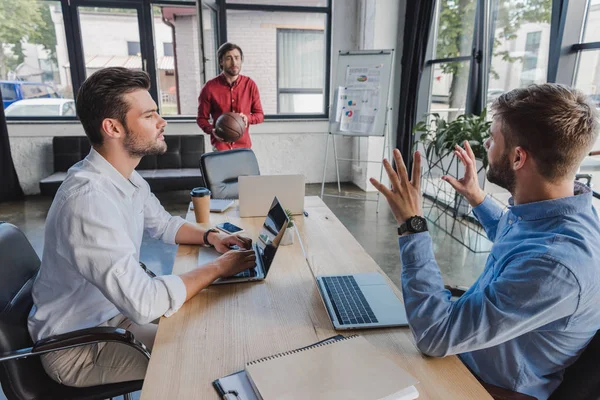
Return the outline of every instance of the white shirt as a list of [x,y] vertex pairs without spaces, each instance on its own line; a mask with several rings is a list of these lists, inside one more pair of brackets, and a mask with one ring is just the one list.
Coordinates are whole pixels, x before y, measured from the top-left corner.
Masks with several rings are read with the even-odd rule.
[[97,326],[121,313],[140,325],[146,324],[163,315],[168,317],[177,311],[186,299],[186,288],[180,277],[173,275],[150,278],[138,263],[144,228],[155,238],[174,245],[177,231],[186,222],[182,218],[171,216],[150,191],[148,184],[135,170],[128,181],[93,148],[87,157],[69,169],[67,176],[57,193],[48,214],[45,229],[45,243],[41,267],[32,289],[34,304],[28,320],[29,331],[34,341],[54,335]]

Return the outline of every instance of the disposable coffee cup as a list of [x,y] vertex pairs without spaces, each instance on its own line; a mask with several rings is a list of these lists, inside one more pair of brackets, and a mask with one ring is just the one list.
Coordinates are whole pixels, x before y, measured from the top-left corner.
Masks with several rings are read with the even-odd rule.
[[211,192],[209,189],[202,187],[198,187],[193,189],[190,193],[193,205],[195,217],[197,223],[206,223],[210,222],[210,200]]

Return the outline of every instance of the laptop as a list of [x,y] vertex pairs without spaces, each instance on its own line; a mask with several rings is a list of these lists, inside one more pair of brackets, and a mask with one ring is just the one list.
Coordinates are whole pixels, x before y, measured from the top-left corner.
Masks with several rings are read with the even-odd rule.
[[304,208],[305,186],[303,175],[257,175],[255,176],[240,176],[238,179],[239,209],[241,217],[258,217],[267,215],[271,201],[275,195],[290,210],[292,214],[302,214]]
[[408,326],[408,322],[404,306],[380,273],[375,272],[347,275],[316,276],[317,285],[326,309],[335,329],[341,330],[404,326]]
[[[256,255],[256,263],[255,267],[248,269],[230,277],[220,278],[211,284],[224,284],[264,280],[267,276],[279,247],[279,243],[286,230],[289,220],[287,215],[276,196],[272,202],[261,230],[257,239],[253,241],[253,249]],[[222,255],[213,248],[200,249],[198,260],[198,265],[200,266],[213,261]]]

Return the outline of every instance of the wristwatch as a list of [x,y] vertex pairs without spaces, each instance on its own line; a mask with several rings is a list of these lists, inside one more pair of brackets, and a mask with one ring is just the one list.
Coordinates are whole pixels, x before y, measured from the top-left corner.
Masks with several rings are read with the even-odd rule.
[[401,224],[398,228],[398,235],[404,234],[405,232],[414,233],[424,232],[428,230],[427,223],[425,218],[420,216],[413,216],[408,219],[405,223]]
[[208,247],[214,247],[214,245],[209,243],[208,238],[209,234],[212,232],[218,233],[219,231],[216,229],[212,228],[205,231],[203,238],[203,245],[201,246]]

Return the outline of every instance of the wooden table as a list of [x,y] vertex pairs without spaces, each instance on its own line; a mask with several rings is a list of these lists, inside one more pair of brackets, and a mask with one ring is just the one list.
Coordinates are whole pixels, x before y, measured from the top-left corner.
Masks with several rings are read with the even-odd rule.
[[[309,217],[295,216],[296,224],[306,251],[307,260],[297,239],[293,245],[280,247],[267,279],[260,282],[234,284],[209,287],[187,303],[173,316],[161,319],[142,393],[141,399],[219,399],[211,383],[215,379],[243,369],[246,362],[305,346],[340,333],[347,334],[359,333],[365,337],[384,354],[393,359],[421,382],[417,386],[421,399],[487,399],[491,397],[455,355],[438,360],[419,353],[409,328],[394,328],[339,332],[334,330],[319,295],[314,276],[324,274],[347,273],[378,271],[385,277],[401,299],[401,293],[319,197],[307,197],[304,205]],[[256,238],[265,218],[239,218],[239,211],[236,207],[223,214],[211,214],[212,224],[229,221],[244,228],[250,237]],[[180,274],[196,268],[199,246],[181,245],[178,250],[173,270],[173,274]],[[187,219],[193,221],[193,213],[188,212]]]

